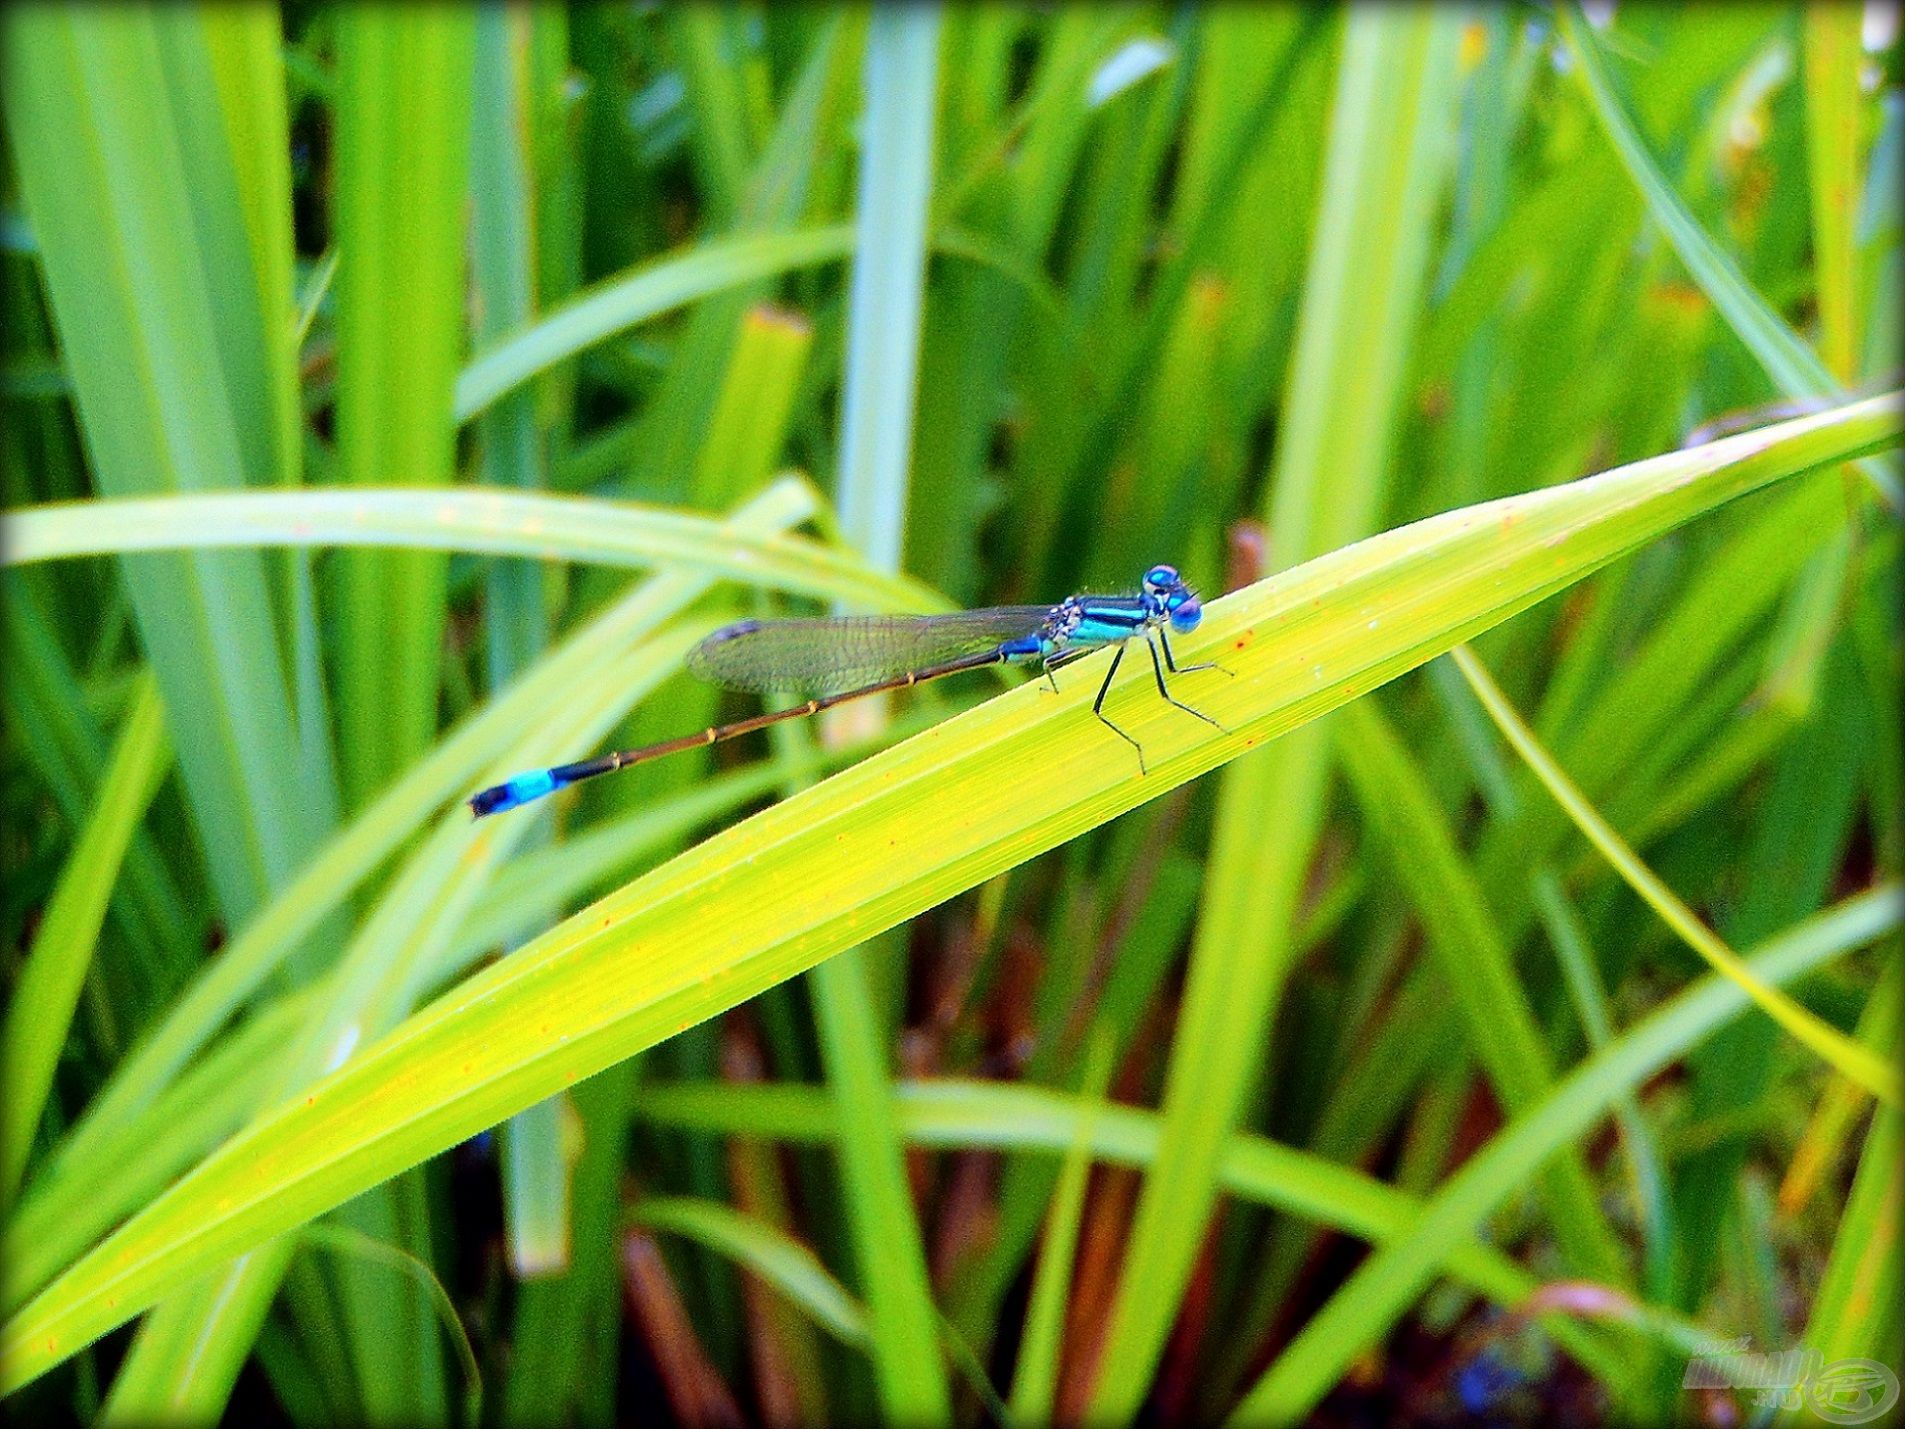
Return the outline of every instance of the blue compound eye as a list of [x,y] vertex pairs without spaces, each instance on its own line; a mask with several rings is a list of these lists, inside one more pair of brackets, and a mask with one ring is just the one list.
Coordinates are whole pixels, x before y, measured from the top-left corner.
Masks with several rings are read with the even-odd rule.
[[1170,565],[1158,565],[1151,568],[1145,575],[1145,584],[1150,587],[1169,588],[1179,583],[1178,571]]
[[1187,633],[1195,628],[1201,620],[1201,601],[1196,595],[1187,593],[1181,599],[1173,602],[1169,609],[1169,618],[1172,626],[1176,631]]

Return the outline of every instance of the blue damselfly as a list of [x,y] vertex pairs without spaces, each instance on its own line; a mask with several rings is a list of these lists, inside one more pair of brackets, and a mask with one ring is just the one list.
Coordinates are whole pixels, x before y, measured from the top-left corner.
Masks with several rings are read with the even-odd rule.
[[687,666],[702,679],[737,690],[759,692],[795,689],[813,692],[804,702],[647,746],[517,775],[468,799],[476,817],[513,809],[574,783],[685,750],[713,744],[872,694],[990,665],[1038,662],[1056,691],[1054,672],[1073,659],[1107,646],[1117,647],[1093,704],[1094,715],[1137,751],[1140,775],[1146,772],[1141,744],[1106,716],[1102,707],[1129,640],[1141,636],[1149,649],[1159,694],[1166,702],[1221,729],[1215,720],[1174,698],[1165,671],[1173,675],[1223,667],[1210,662],[1179,667],[1169,644],[1169,632],[1188,633],[1201,621],[1201,600],[1172,566],[1158,565],[1146,571],[1139,594],[1127,596],[1074,595],[1054,606],[993,607],[943,615],[806,618],[740,621],[715,630],[688,654]]

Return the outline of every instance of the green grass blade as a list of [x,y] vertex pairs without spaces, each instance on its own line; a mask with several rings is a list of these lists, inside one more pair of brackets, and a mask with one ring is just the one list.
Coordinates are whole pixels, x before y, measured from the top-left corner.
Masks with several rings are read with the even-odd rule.
[[[664,565],[772,589],[892,610],[928,612],[948,608],[943,597],[905,576],[877,573],[857,556],[773,529],[733,530],[717,520],[668,508],[567,496],[473,488],[439,492],[307,488],[292,492],[257,492],[67,503],[8,512],[5,564],[21,564],[86,555],[210,547],[367,545],[525,557],[647,569]],[[789,477],[776,489],[776,501],[799,501],[803,480]]]
[[[863,128],[841,409],[836,501],[843,536],[880,569],[898,570],[903,550],[933,163],[933,124],[937,95],[940,7],[931,4],[873,11],[866,39]],[[843,1122],[860,1131],[840,1148],[846,1222],[868,1311],[874,1375],[883,1415],[893,1422],[945,1423],[952,1415],[952,1402],[922,1238],[891,1107],[887,1046],[891,1039],[873,987],[870,948],[861,945],[821,964],[809,980],[822,1062]],[[876,949],[891,958],[900,950],[891,940]]]
[[[4,619],[7,716],[69,830],[86,824],[109,756],[106,741],[84,699],[81,678],[60,646],[42,582],[20,579],[9,581],[0,604],[0,619]],[[152,986],[172,989],[194,970],[209,909],[189,913],[174,872],[161,857],[159,844],[146,830],[135,830],[120,883],[113,891],[112,918],[130,958],[151,976]]]
[[[1444,985],[1464,1014],[1471,1047],[1509,1115],[1527,1109],[1550,1092],[1554,1075],[1541,1029],[1494,915],[1466,865],[1421,770],[1374,700],[1364,700],[1344,712],[1337,731],[1337,749],[1365,818],[1380,832],[1396,877],[1415,903]],[[1631,1280],[1623,1250],[1601,1213],[1585,1159],[1577,1153],[1564,1156],[1542,1178],[1556,1232],[1576,1274],[1619,1285]]]
[[[247,469],[251,435],[238,426],[244,400],[231,389],[243,372],[228,316],[240,288],[256,303],[255,277],[248,256],[237,269],[213,259],[245,248],[244,220],[232,178],[194,169],[231,158],[180,133],[181,124],[223,129],[178,67],[182,38],[145,8],[69,11],[24,7],[0,16],[6,120],[24,207],[36,238],[48,297],[98,490],[124,496],[199,488],[233,488],[276,476]],[[315,786],[303,800],[283,799],[284,772],[302,767],[278,633],[260,614],[275,608],[263,561],[253,553],[196,553],[188,557],[130,561],[124,569],[142,640],[160,686],[186,793],[224,914],[240,921],[289,876],[326,825],[330,791]]]
[[97,939],[104,924],[108,901],[133,835],[170,764],[161,704],[154,680],[142,676],[100,788],[93,812],[76,840],[9,997],[4,1024],[5,1098],[0,1100],[0,1204],[12,1204],[26,1166]]
[[1844,1359],[1875,1359],[1889,1368],[1898,1341],[1900,1264],[1898,1250],[1901,1175],[1901,1114],[1889,1108],[1879,1108],[1867,1134],[1857,1171],[1807,1323],[1802,1343],[1821,1354],[1827,1368]]
[[[1835,1167],[1861,1113],[1866,1110],[1870,1095],[1846,1078],[1835,1078],[1819,1099],[1786,1168],[1778,1194],[1778,1206],[1782,1215],[1795,1216],[1808,1204]],[[1905,1013],[1899,993],[1905,965],[1895,960],[1887,967],[1861,1015],[1858,1032],[1861,1041],[1882,1051],[1899,1044],[1900,1022]]]
[[618,1232],[624,1192],[625,1132],[634,1068],[626,1063],[574,1090],[570,1098],[581,1122],[583,1146],[572,1172],[572,1214],[575,1230],[570,1267],[563,1275],[524,1283],[519,1288],[510,1333],[517,1352],[510,1365],[500,1397],[504,1422],[532,1422],[551,1413],[566,1413],[578,1424],[611,1424],[618,1377],[620,1324]]
[[[490,6],[476,13],[475,85],[490,101],[476,107],[472,125],[471,261],[479,340],[508,331],[532,319],[536,286],[532,196],[535,180],[528,54],[534,17],[529,10]],[[570,1245],[568,1163],[562,1149],[563,1101],[554,1099],[518,1114],[500,1130],[506,1230],[511,1266],[520,1278],[557,1273],[567,1264]],[[485,608],[489,682],[494,687],[506,684],[546,646],[548,635],[544,569],[530,560],[494,561],[487,573]],[[494,405],[479,421],[481,477],[485,486],[535,488],[545,485],[542,436],[538,428],[536,393],[518,390]]]
[[814,337],[812,326],[799,314],[762,304],[749,309],[742,319],[733,357],[708,423],[707,439],[697,457],[695,488],[700,504],[721,509],[766,484],[779,458]]
[[736,12],[713,6],[692,5],[669,10],[663,17],[671,52],[682,75],[693,117],[689,132],[699,179],[708,204],[710,225],[719,229],[731,225],[740,211],[757,136],[751,134],[744,88],[747,79],[758,79],[758,60],[744,56],[737,30],[742,23]]
[[500,1159],[508,1224],[509,1257],[512,1273],[521,1281],[558,1274],[569,1265],[571,1249],[569,1154],[565,1147],[565,1122],[574,1116],[564,1097],[554,1097],[519,1112],[505,1124],[501,1137]]
[[[1817,707],[1774,756],[1757,784],[1758,810],[1733,851],[1740,898],[1713,910],[1720,934],[1730,946],[1748,945],[1820,909],[1831,899],[1848,844],[1858,837],[1865,751],[1871,747],[1877,706],[1864,707],[1845,644],[1836,641]],[[1771,1334],[1771,1277],[1753,1223],[1766,1217],[1768,1197],[1753,1170],[1748,1137],[1725,1130],[1676,1160],[1673,1190],[1679,1248],[1675,1258],[1674,1302],[1692,1308],[1712,1289],[1731,1283],[1746,1302],[1761,1307],[1761,1337]],[[1810,1064],[1811,1052],[1791,1045],[1778,1023],[1755,1017],[1724,1033],[1691,1059],[1688,1114],[1712,1128],[1765,1112],[1783,1060],[1796,1056],[1800,1068]],[[1592,845],[1584,851],[1598,871],[1605,855]],[[1689,878],[1682,863],[1670,867],[1676,886]],[[1651,910],[1642,926],[1659,937]],[[1675,843],[1667,843],[1656,857],[1670,859]],[[1834,1022],[1851,1020],[1849,1009]]]
[[1232,733],[1209,732],[1144,693],[1148,671],[1115,685],[1111,705],[1152,751],[1149,777],[1105,757],[1089,706],[1097,655],[1059,696],[1024,685],[717,835],[457,987],[294,1101],[266,1114],[39,1295],[0,1332],[0,1386],[19,1386],[219,1261],[291,1228],[483,1127],[1180,784],[1393,678],[1730,498],[1901,439],[1900,403],[1888,396],[1652,459],[1578,482],[1449,513],[1356,544],[1207,605],[1205,623],[1181,651],[1189,662],[1220,653],[1235,674],[1196,696]]
[[1080,1226],[1090,1171],[1096,1103],[1102,1101],[1113,1070],[1113,1044],[1108,1023],[1099,1025],[1088,1047],[1080,1084],[1080,1100],[1087,1104],[1064,1158],[1040,1250],[1012,1384],[1010,1410],[1013,1424],[1038,1425],[1053,1422],[1066,1308],[1069,1302]]
[[[293,250],[292,183],[281,21],[275,8],[257,3],[230,7],[164,7],[155,11],[189,170],[194,207],[201,215],[205,268],[228,398],[248,477],[264,485],[295,485],[301,480],[302,444],[297,341],[292,321]],[[271,562],[279,628],[286,633],[300,760],[297,777],[327,826],[334,820],[336,776],[312,601],[309,557],[294,552]]]
[[[467,10],[372,3],[339,13],[336,185],[338,352],[337,438],[340,472],[348,485],[448,485],[456,469],[452,390],[463,341],[465,215],[468,193],[474,13]],[[432,554],[352,552],[341,558],[336,575],[337,677],[340,761],[349,806],[361,809],[427,747],[434,733],[445,600],[443,562]]]
[[270,454],[262,470],[285,482],[296,482],[301,466],[297,325],[293,324],[294,246],[289,127],[281,51],[285,42],[278,12],[270,6],[253,4],[188,11],[203,31],[244,223],[250,268],[256,289],[252,364],[234,384],[245,400],[269,403],[242,419],[245,430],[268,444]]
[[862,158],[841,419],[841,453],[835,498],[843,529],[875,566],[891,569],[899,566],[912,436],[933,153],[933,101],[937,91],[939,10],[935,4],[902,11],[875,12],[869,28],[866,67],[866,150]]
[[[629,273],[600,283],[474,357],[456,381],[456,415],[462,422],[474,418],[502,396],[597,343],[648,320],[711,296],[806,268],[842,261],[852,256],[856,233],[851,225],[834,225],[712,240],[681,253],[653,260]],[[970,239],[955,230],[934,237],[934,247],[992,262],[990,247],[975,249]]]
[[477,354],[456,380],[457,419],[467,421],[510,391],[588,347],[637,324],[718,293],[811,266],[839,261],[851,255],[855,233],[847,224],[787,232],[719,239],[643,264],[632,272],[604,281],[544,315],[540,320]]
[[[728,81],[697,72],[720,49],[736,54],[750,81],[764,81],[762,64],[744,26],[709,10],[704,17],[684,12],[671,34],[685,43],[671,47],[684,56],[694,123],[688,141],[704,160],[717,148],[727,156],[707,166],[724,170],[715,224],[742,234],[794,232],[819,205],[810,201],[816,176],[834,163],[846,140],[842,118],[853,97],[856,45],[842,42],[843,33],[860,29],[846,16],[828,17],[801,58],[770,136],[752,134],[750,125],[703,107],[701,101]],[[666,369],[638,415],[620,426],[625,450],[612,479],[631,490],[680,493],[686,473],[700,469],[700,457],[715,440],[713,424],[724,387],[734,381],[742,353],[737,349],[749,310],[791,284],[766,276],[708,293],[680,325]],[[730,479],[709,487],[697,485],[688,497],[698,505],[717,508],[731,499],[722,493],[752,489]],[[804,304],[827,275],[800,276]],[[771,424],[763,424],[763,442],[779,434]],[[732,142],[708,131],[729,126]],[[763,140],[766,146],[750,164],[748,157]]]
[[1860,182],[1860,119],[1861,14],[1851,6],[1816,6],[1803,12],[1801,43],[1806,113],[1807,171],[1810,182],[1814,261],[1817,276],[1820,358],[1825,369],[1843,384],[1857,378],[1862,305],[1858,289],[1855,238]]
[[[1619,96],[1599,41],[1575,0],[1557,7],[1561,32],[1602,127],[1688,271],[1782,392],[1795,398],[1839,398],[1842,390],[1821,360],[1752,287],[1734,259],[1714,242],[1669,182]],[[1905,504],[1896,472],[1887,464],[1867,461],[1862,468],[1895,511]]]
[[429,1263],[401,1248],[375,1239],[348,1227],[331,1224],[319,1224],[304,1228],[299,1238],[303,1244],[370,1261],[397,1270],[412,1278],[429,1296],[440,1324],[449,1331],[466,1382],[463,1410],[465,1423],[480,1424],[483,1395],[482,1379],[477,1357],[450,1295]]
[[[910,1145],[930,1149],[1044,1152],[1063,1157],[1084,1140],[1092,1161],[1143,1169],[1157,1162],[1162,1124],[1155,1112],[1031,1086],[947,1078],[896,1085],[896,1117]],[[1224,1190],[1242,1200],[1279,1209],[1376,1244],[1390,1244],[1405,1236],[1422,1208],[1418,1199],[1360,1171],[1247,1132],[1230,1136],[1220,1168]],[[724,1136],[751,1135],[800,1144],[829,1144],[841,1134],[823,1092],[790,1084],[755,1087],[685,1083],[651,1088],[639,1109],[644,1119],[660,1126]],[[1536,1290],[1539,1281],[1505,1254],[1484,1243],[1466,1242],[1451,1249],[1442,1266],[1447,1274],[1506,1307]],[[1589,1341],[1561,1332],[1567,1346],[1604,1372],[1610,1368]]]
[[[1613,1111],[1624,1143],[1644,1247],[1644,1288],[1649,1299],[1666,1301],[1671,1293],[1673,1223],[1661,1153],[1636,1098],[1628,1097],[1617,1102]],[[1534,874],[1534,894],[1546,932],[1560,962],[1577,1016],[1582,1022],[1589,1048],[1598,1051],[1613,1038],[1613,1023],[1594,950],[1589,946],[1578,914],[1559,879],[1545,867]]]
[[856,946],[816,968],[810,985],[822,1057],[838,1116],[859,1133],[841,1147],[844,1193],[857,1270],[870,1312],[871,1349],[883,1407],[898,1422],[943,1422],[950,1414],[950,1393],[939,1345],[924,1249],[891,1109],[883,1024],[876,1012],[865,947]]
[[631,1221],[645,1229],[680,1235],[728,1256],[765,1281],[840,1342],[855,1348],[869,1348],[871,1338],[867,1312],[807,1247],[773,1227],[720,1203],[694,1198],[653,1196],[637,1201],[628,1214]]
[[1686,943],[1751,997],[1773,1020],[1839,1071],[1896,1108],[1901,1096],[1898,1071],[1881,1056],[1855,1042],[1788,997],[1758,982],[1743,960],[1700,920],[1633,852],[1535,738],[1478,659],[1465,647],[1457,647],[1452,655],[1490,715],[1561,806],[1628,883]]

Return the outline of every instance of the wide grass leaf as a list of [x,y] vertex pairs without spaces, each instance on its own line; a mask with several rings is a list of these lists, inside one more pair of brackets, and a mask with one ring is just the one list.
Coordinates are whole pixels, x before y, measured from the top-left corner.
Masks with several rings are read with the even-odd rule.
[[1893,393],[1570,483],[1455,511],[1360,542],[1214,602],[1185,659],[1220,657],[1235,677],[1183,681],[1182,689],[1230,732],[1215,731],[1156,700],[1148,671],[1132,671],[1112,689],[1110,707],[1148,749],[1149,777],[1110,748],[1089,707],[1104,654],[1086,660],[1057,697],[1030,684],[998,697],[720,834],[585,910],[430,1004],[337,1071],[261,1117],[41,1293],[0,1332],[0,1389],[23,1384],[219,1261],[294,1227],[502,1118],[1187,781],[1395,677],[1728,499],[1901,440],[1901,402]]
[[[633,503],[482,488],[443,490],[305,488],[299,491],[203,494],[51,504],[9,513],[0,567],[82,555],[232,546],[377,546],[466,551],[648,569],[662,564],[772,589],[894,610],[929,612],[945,608],[944,598],[905,576],[879,574],[853,555],[778,531],[737,531],[710,517]],[[805,483],[789,476],[772,488],[784,500]]]

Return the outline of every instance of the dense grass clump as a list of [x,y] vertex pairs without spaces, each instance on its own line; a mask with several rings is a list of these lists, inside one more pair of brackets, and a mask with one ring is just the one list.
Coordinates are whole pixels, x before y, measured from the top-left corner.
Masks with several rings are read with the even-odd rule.
[[[0,13],[3,204],[5,1074],[0,1147],[0,1390],[22,1418],[324,1423],[1734,1422],[1756,1395],[1743,1346],[1811,1368],[1792,1390],[1843,1417],[1899,1388],[1900,679],[1900,42],[1882,6],[1503,8],[536,5],[13,6]],[[1145,764],[1093,715],[1109,652],[1036,682],[978,672],[672,756],[476,821],[461,801],[517,772],[683,735],[762,708],[683,671],[698,639],[744,615],[935,611],[1130,590],[1156,562],[1179,566],[1205,597],[1172,691],[1215,723],[1170,708],[1135,644],[1103,696]]]

